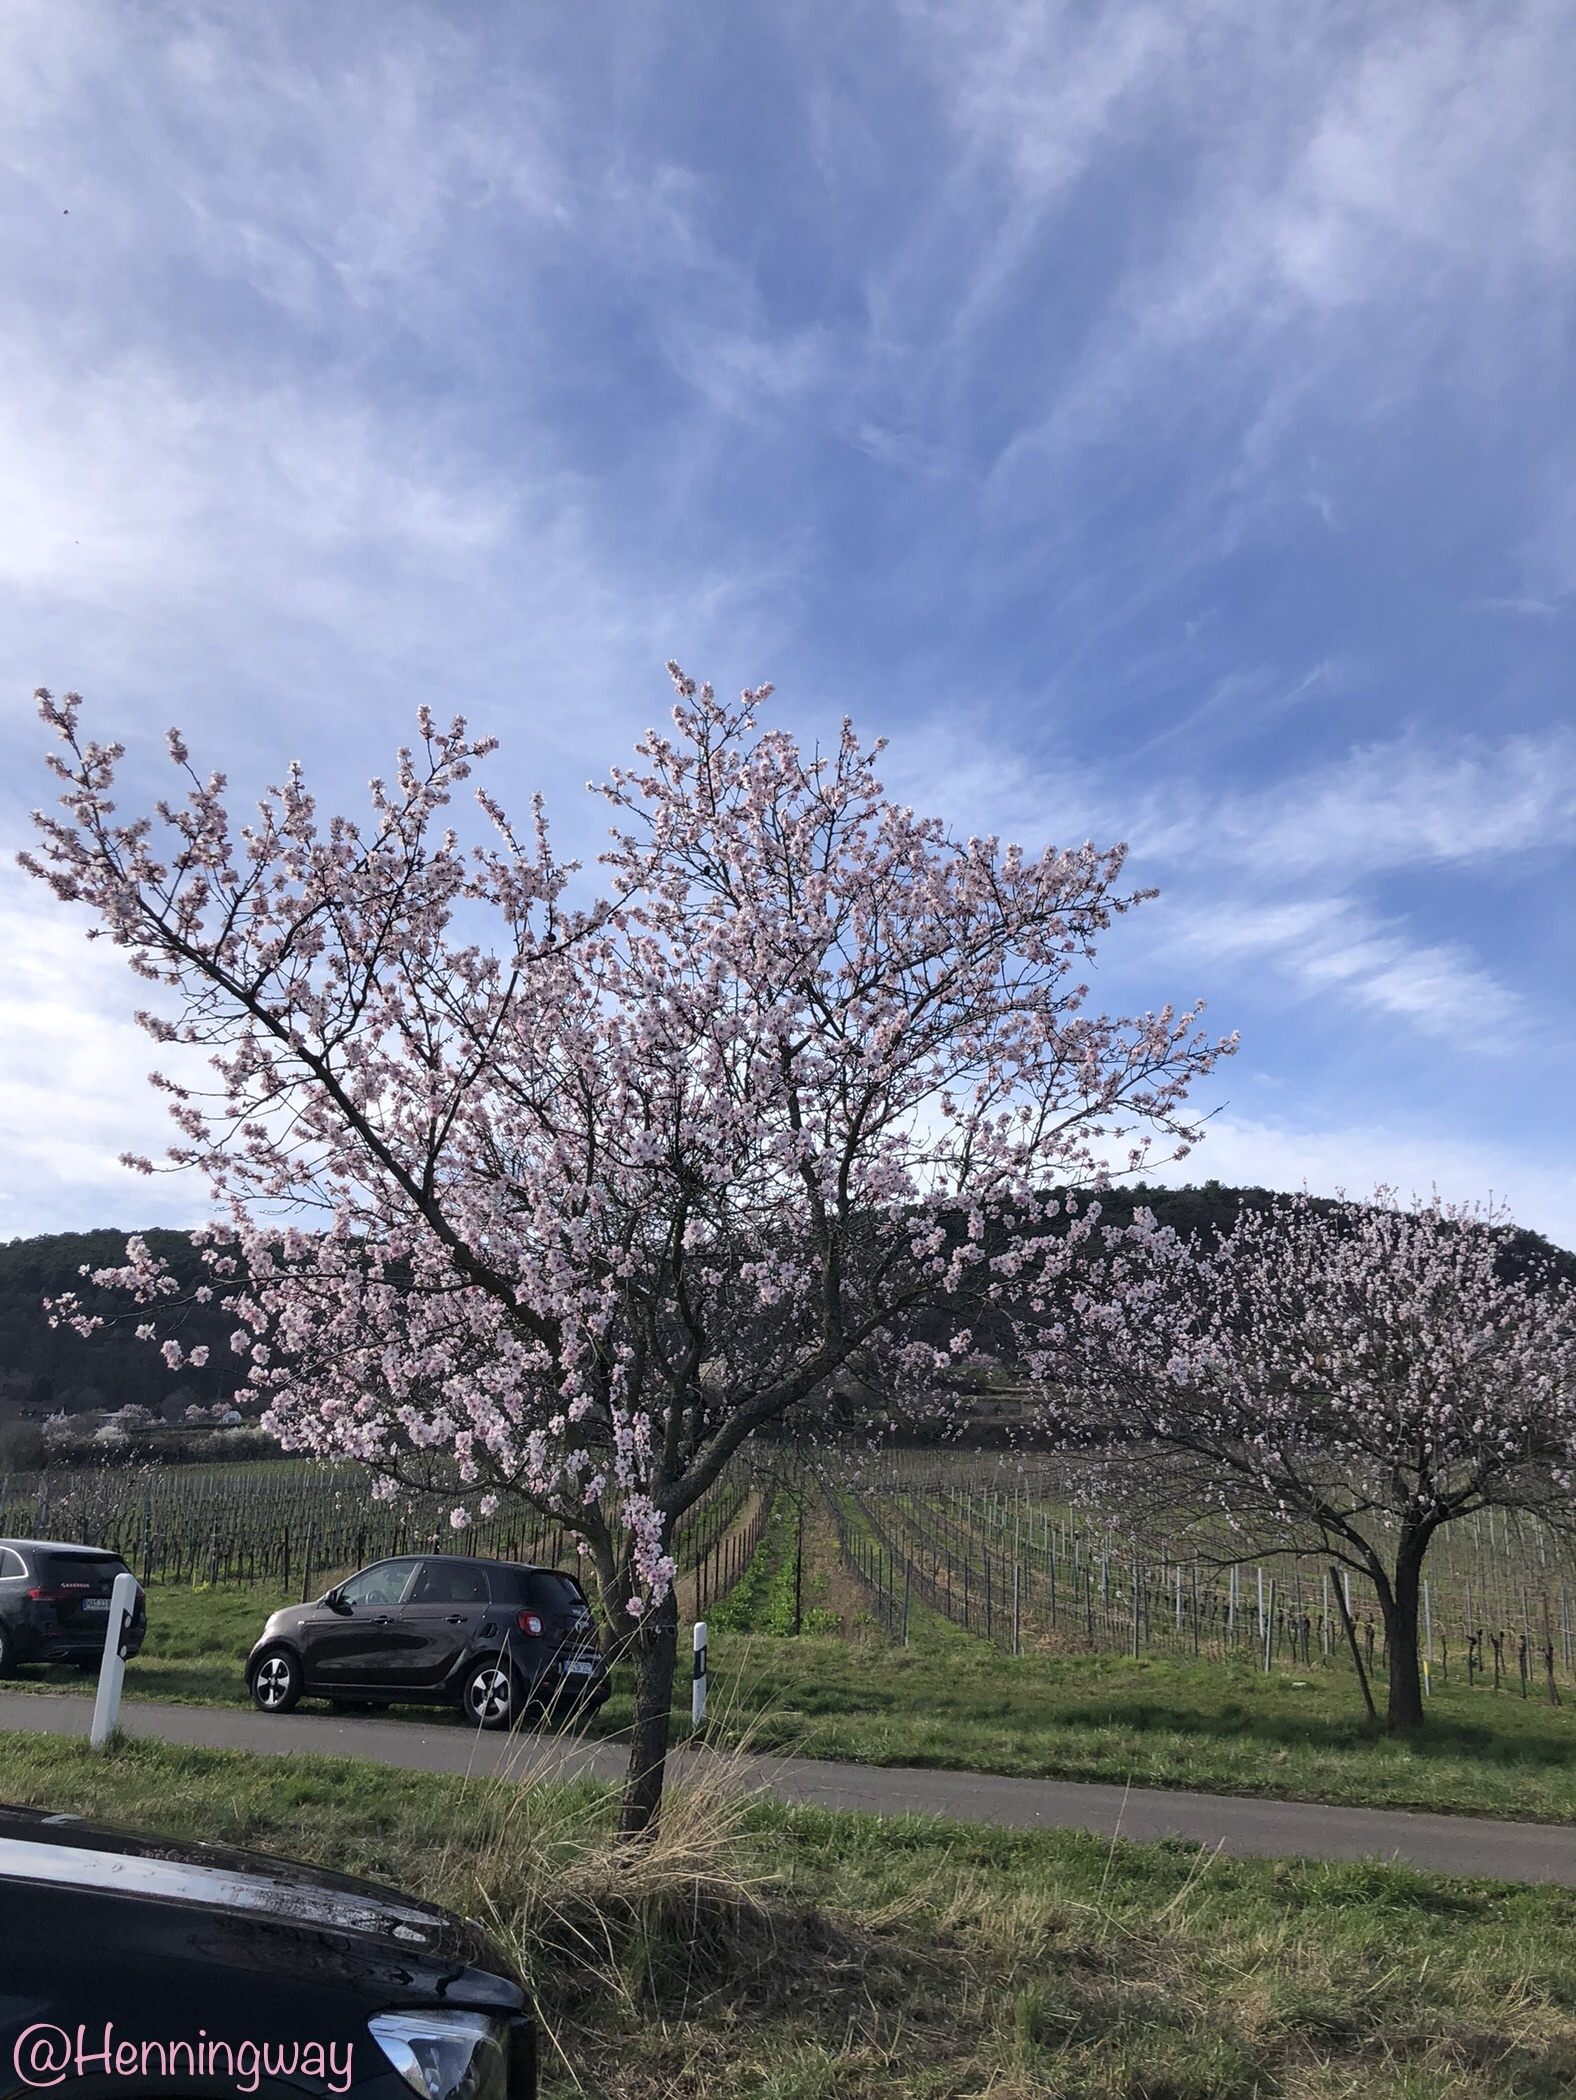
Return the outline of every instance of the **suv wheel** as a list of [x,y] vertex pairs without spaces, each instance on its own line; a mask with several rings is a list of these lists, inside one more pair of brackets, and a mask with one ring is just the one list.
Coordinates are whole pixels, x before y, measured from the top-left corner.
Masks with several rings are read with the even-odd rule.
[[509,1727],[518,1716],[522,1703],[520,1682],[509,1664],[501,1658],[488,1658],[476,1664],[467,1675],[461,1694],[462,1711],[472,1724],[486,1730],[501,1730]]
[[255,1704],[263,1712],[278,1714],[288,1713],[296,1706],[302,1694],[302,1676],[299,1662],[289,1650],[272,1648],[259,1659],[253,1670],[251,1688]]
[[9,1628],[0,1622],[0,1678],[10,1677],[14,1672],[15,1663],[14,1654],[14,1643]]

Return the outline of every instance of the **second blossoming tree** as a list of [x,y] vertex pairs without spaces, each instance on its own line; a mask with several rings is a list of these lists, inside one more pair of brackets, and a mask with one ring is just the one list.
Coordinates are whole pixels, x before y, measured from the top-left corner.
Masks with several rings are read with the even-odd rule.
[[1576,1526],[1576,1291],[1552,1258],[1533,1254],[1492,1214],[1431,1199],[1406,1203],[1382,1186],[1366,1202],[1276,1196],[1265,1208],[1247,1207],[1217,1236],[1183,1236],[1142,1210],[1128,1228],[1085,1231],[1023,1312],[1024,1357],[1043,1377],[1052,1421],[1070,1439],[1101,1447],[1085,1471],[1091,1492],[1141,1526],[1221,1562],[1293,1551],[1371,1582],[1384,1621],[1389,1730],[1412,1731],[1424,1720],[1419,1619],[1427,1551],[1445,1527],[1493,1510],[1521,1512],[1568,1536]]

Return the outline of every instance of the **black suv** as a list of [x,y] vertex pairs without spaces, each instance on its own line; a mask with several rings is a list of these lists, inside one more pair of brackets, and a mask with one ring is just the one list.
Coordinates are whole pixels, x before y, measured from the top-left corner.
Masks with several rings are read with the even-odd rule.
[[546,1568],[457,1556],[413,1555],[375,1562],[311,1603],[281,1609],[270,1617],[248,1660],[247,1679],[256,1705],[266,1712],[287,1713],[303,1695],[362,1705],[457,1702],[470,1721],[486,1729],[508,1728],[532,1710],[602,1705],[611,1687],[585,1594],[574,1577]]
[[[19,1664],[68,1662],[84,1669],[97,1669],[102,1656],[115,1577],[128,1571],[125,1562],[113,1552],[82,1545],[19,1539],[0,1539],[0,1676],[9,1675]],[[128,1657],[140,1653],[146,1628],[145,1598],[139,1586],[124,1645]]]
[[84,2100],[177,2094],[184,2100],[300,2100],[307,2094],[355,2100],[423,2100],[534,2100],[535,2036],[519,1985],[478,1927],[394,1890],[241,1850],[137,1837],[40,1810],[0,1807],[0,2100],[19,2100],[48,2088]]

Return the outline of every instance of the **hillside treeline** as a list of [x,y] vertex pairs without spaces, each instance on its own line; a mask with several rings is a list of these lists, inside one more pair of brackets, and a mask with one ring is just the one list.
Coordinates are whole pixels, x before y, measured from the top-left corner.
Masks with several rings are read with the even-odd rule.
[[[228,1346],[232,1323],[219,1305],[192,1305],[180,1313],[179,1337],[186,1348],[205,1343],[211,1353],[204,1369],[169,1371],[156,1347],[135,1338],[136,1315],[124,1295],[95,1292],[80,1272],[123,1263],[128,1231],[105,1228],[84,1233],[43,1235],[0,1243],[0,1414],[34,1416],[135,1403],[167,1415],[195,1402],[209,1405],[234,1393],[240,1364]],[[1104,1220],[1125,1225],[1138,1207],[1148,1207],[1166,1224],[1186,1233],[1213,1235],[1229,1225],[1243,1208],[1264,1208],[1274,1201],[1274,1191],[1211,1182],[1175,1189],[1139,1184],[1105,1190],[1100,1197]],[[88,1309],[110,1315],[110,1324],[86,1339],[65,1327],[50,1328],[43,1300],[76,1290]],[[185,1283],[203,1281],[202,1265],[183,1233],[154,1229],[142,1235]],[[1507,1265],[1513,1268],[1538,1257],[1549,1258],[1576,1280],[1576,1255],[1553,1247],[1533,1233],[1520,1233],[1511,1246]]]
[[[81,1233],[43,1235],[0,1243],[0,1413],[37,1415],[136,1404],[164,1413],[229,1397],[238,1383],[239,1362],[228,1346],[234,1323],[218,1305],[194,1305],[179,1314],[179,1336],[185,1348],[206,1342],[211,1352],[205,1368],[169,1371],[156,1345],[135,1339],[135,1323],[150,1316],[135,1312],[125,1294],[95,1291],[80,1272],[122,1265],[130,1231],[105,1228]],[[51,1328],[43,1301],[75,1290],[87,1310],[104,1314],[111,1323],[86,1339],[64,1325]],[[153,1229],[141,1235],[193,1287],[205,1279],[200,1260],[183,1233]]]

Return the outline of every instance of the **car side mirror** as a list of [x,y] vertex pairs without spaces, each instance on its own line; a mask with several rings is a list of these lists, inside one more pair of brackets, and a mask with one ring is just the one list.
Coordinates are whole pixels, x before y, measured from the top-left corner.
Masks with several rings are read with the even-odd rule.
[[338,1613],[346,1613],[350,1612],[350,1607],[343,1597],[339,1588],[336,1587],[327,1592],[321,1600],[322,1604]]

